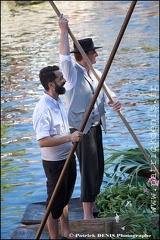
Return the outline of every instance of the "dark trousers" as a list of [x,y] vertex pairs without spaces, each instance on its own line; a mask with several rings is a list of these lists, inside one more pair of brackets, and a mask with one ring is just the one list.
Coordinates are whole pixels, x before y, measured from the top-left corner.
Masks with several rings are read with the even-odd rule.
[[[80,197],[82,202],[94,202],[97,195],[99,194],[101,185],[103,180],[104,168],[104,157],[102,139],[102,130],[100,125],[99,125],[95,127],[91,127],[91,129],[84,136],[82,141],[78,143],[76,150],[76,154],[79,162],[81,177],[81,197]],[[71,129],[71,133],[75,131],[75,129]]]
[[[61,215],[63,211],[63,208],[68,204],[70,199],[73,192],[76,179],[76,166],[75,155],[70,162],[70,164],[68,169],[65,173],[63,177],[59,192],[58,193],[56,197],[51,210],[52,216],[54,219],[58,219]],[[43,166],[47,179],[46,186],[47,184],[47,192],[48,196],[46,206],[47,206],[49,202],[56,185],[62,170],[66,161],[67,160],[55,161],[47,161],[43,160]]]

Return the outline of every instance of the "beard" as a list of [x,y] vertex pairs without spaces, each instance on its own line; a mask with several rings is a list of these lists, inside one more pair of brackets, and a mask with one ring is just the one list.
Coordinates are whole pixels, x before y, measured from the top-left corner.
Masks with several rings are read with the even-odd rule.
[[62,86],[58,86],[56,83],[55,92],[58,93],[60,95],[64,94],[66,91],[67,90],[63,87],[64,83]]

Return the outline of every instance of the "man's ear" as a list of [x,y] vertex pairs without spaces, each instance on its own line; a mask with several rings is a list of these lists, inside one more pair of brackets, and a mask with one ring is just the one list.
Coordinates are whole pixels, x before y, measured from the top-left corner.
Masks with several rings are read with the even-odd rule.
[[53,86],[54,82],[49,82],[48,85],[49,89]]

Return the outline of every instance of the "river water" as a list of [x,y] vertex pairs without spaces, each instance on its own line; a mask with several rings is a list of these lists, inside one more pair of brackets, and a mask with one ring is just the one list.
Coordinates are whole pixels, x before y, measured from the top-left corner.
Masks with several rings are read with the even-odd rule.
[[[15,6],[14,2],[1,1],[1,8],[1,100],[1,121],[2,135],[1,176],[2,184],[1,207],[2,211],[1,220],[1,239],[9,239],[12,231],[15,227],[19,226],[25,208],[28,203],[40,201],[45,201],[46,197],[45,177],[42,168],[40,150],[36,141],[35,135],[32,125],[32,115],[35,104],[43,93],[43,89],[40,85],[38,77],[39,70],[43,67],[47,65],[59,64],[59,31],[57,17],[54,11],[48,1],[44,1],[43,3],[30,6]],[[158,113],[159,109],[158,100],[158,96],[159,64],[158,60],[159,32],[159,1],[138,1],[106,79],[108,86],[116,93],[118,98],[124,105],[122,113],[132,128],[144,148],[153,148],[158,146]],[[72,32],[77,39],[88,37],[92,37],[96,46],[104,46],[98,51],[99,55],[97,59],[96,67],[103,71],[130,5],[132,1],[55,1],[58,8],[69,20],[69,25]],[[108,134],[103,136],[103,140],[106,156],[110,154],[108,150],[113,149],[121,150],[138,147],[117,113],[112,111],[107,105],[106,111]],[[80,192],[80,176],[77,162],[77,167],[78,175],[73,195],[73,197],[78,197]]]

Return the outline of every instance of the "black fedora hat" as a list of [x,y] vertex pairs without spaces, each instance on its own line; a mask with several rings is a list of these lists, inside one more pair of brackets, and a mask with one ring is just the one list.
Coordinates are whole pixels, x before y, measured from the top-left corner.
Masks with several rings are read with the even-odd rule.
[[[92,38],[84,38],[86,39],[78,40],[78,41],[85,53],[86,52],[92,50],[98,49],[99,48],[103,48],[101,47],[95,47],[93,42]],[[79,53],[79,51],[76,46],[74,42],[74,50],[69,53]]]

